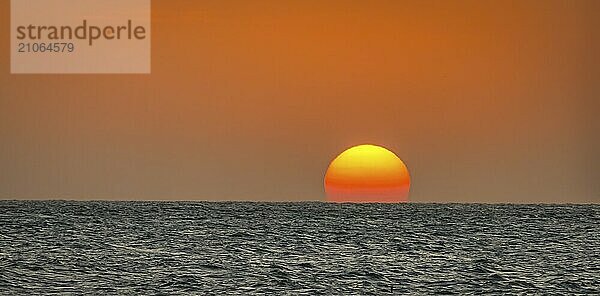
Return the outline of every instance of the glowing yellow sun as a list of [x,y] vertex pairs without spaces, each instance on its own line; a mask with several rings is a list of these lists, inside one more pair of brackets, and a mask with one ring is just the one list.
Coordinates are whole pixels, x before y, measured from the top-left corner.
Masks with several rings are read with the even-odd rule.
[[369,202],[392,203],[408,201],[408,196],[410,184],[410,177],[406,166],[399,157],[387,149],[379,146],[366,144],[352,147],[344,151],[331,162],[325,175],[324,183],[328,201],[335,202]]

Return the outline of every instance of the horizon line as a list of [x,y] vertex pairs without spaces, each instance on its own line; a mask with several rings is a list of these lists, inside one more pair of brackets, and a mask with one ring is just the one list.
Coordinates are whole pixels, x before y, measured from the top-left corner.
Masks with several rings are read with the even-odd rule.
[[392,205],[399,204],[443,204],[450,205],[454,204],[467,205],[600,205],[600,202],[540,202],[536,203],[530,202],[481,202],[459,201],[440,202],[432,201],[413,201],[393,203],[384,203],[362,202],[352,203],[354,202],[331,202],[324,200],[238,200],[234,199],[222,200],[196,199],[75,199],[59,198],[37,199],[6,199],[0,198],[0,202],[13,201],[17,202],[21,201],[28,202],[57,202],[61,201],[66,202],[163,202],[161,203],[178,202],[217,203],[312,203],[335,204],[343,205],[352,204],[388,204]]

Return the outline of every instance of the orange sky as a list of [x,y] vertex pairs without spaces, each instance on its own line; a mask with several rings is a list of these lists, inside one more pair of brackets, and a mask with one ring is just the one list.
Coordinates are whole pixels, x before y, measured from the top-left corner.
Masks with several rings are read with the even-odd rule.
[[370,142],[390,148],[407,164],[411,174],[411,201],[522,202],[600,202],[598,143],[599,53],[600,3],[596,1],[229,1],[157,0],[152,1],[152,75],[9,75],[9,1],[1,0],[0,9],[0,198],[323,200],[323,176],[331,159],[348,147]]

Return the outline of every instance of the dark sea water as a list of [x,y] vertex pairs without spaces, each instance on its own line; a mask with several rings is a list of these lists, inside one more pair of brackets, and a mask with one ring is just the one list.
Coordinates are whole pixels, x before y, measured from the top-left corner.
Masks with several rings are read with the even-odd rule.
[[219,295],[227,294],[316,295],[478,294],[600,294],[600,207],[585,205],[542,205],[382,204],[270,203],[148,202],[34,202],[0,201],[0,295],[66,294]]

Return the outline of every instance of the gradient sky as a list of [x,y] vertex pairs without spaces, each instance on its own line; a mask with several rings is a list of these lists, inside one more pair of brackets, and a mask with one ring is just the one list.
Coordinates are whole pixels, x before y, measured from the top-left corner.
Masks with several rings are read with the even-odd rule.
[[418,202],[600,202],[599,114],[600,88],[600,1],[232,1],[152,0],[152,75],[10,75],[10,17],[9,0],[0,0],[0,199],[184,199],[223,200],[324,200],[323,177],[330,161],[348,147],[369,142],[385,146],[401,157],[411,172],[411,200]]

